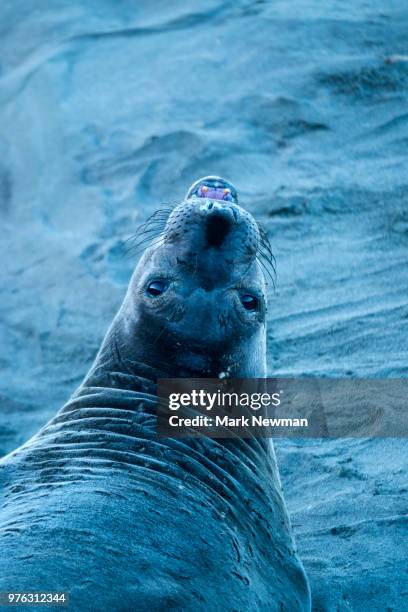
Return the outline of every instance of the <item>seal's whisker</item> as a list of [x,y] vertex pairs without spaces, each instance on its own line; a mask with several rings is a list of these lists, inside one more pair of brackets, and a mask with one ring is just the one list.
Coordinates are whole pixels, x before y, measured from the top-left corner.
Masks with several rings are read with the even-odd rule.
[[263,252],[264,256],[268,259],[273,269],[276,270],[276,259],[273,253],[269,243],[267,244],[266,244],[262,242],[259,246],[259,250]]
[[276,277],[275,275],[270,269],[264,261],[260,258],[258,258],[258,260],[263,268],[265,272],[267,277],[271,280],[273,288],[274,290],[276,287]]
[[144,223],[142,223],[139,227],[136,233],[126,239],[124,243],[126,246],[126,256],[137,253],[140,247],[145,247],[149,244],[152,245],[156,244],[155,239],[161,236],[166,225],[169,216],[172,211],[172,208],[157,209]]
[[[148,237],[156,234],[157,235],[162,233],[162,229],[158,227],[156,228],[151,228],[147,230],[145,230],[137,235],[136,234],[133,238],[133,242],[137,242],[137,241]],[[129,240],[128,242],[132,242],[132,241]]]
[[262,245],[259,250],[265,258],[270,264],[272,269],[276,272],[276,261],[275,257],[271,251]]
[[162,240],[162,236],[161,234],[153,240],[149,242],[150,241],[141,241],[138,243],[127,249],[124,254],[125,257],[128,257],[136,255],[140,252],[140,250],[146,246],[154,246],[158,245],[161,241]]
[[266,231],[258,222],[258,227],[260,234],[260,239],[261,237],[260,243],[266,250],[268,253],[272,261],[274,266],[276,265],[276,260],[272,250],[272,247]]
[[158,238],[158,239],[151,242],[147,244],[145,243],[141,243],[136,245],[130,249],[124,254],[127,256],[131,256],[136,255],[142,250],[146,250],[144,249],[148,246],[155,246],[159,244],[161,239],[162,238]]
[[164,230],[164,226],[171,212],[171,209],[161,209],[156,211],[143,223],[139,227],[135,235],[135,236],[139,235],[145,231],[156,225],[162,227]]
[[270,279],[272,283],[274,290],[276,287],[275,278],[275,274],[271,271],[270,266],[268,266],[262,256],[260,258],[257,254],[256,259],[259,263],[265,272],[266,274]]
[[269,239],[265,230],[258,224],[260,235],[260,239],[258,247],[258,251],[257,255],[259,255],[258,259],[264,263],[264,268],[272,280],[275,289],[276,273],[276,259],[273,253],[271,245]]
[[143,234],[139,235],[135,235],[123,242],[127,252],[137,247],[141,244],[146,244],[149,240],[153,240],[162,233],[160,229],[156,229],[148,232],[144,232]]
[[155,224],[162,224],[165,219],[165,217],[161,218],[150,218],[139,226],[138,231],[140,232],[142,229],[147,228]]
[[137,233],[132,236],[127,240],[130,241],[133,239],[136,239],[146,234],[148,234],[152,232],[163,231],[165,225],[161,221],[160,225],[158,222],[156,225],[142,226]]
[[266,274],[267,278],[265,279],[270,278],[271,280],[274,287],[274,279],[271,274],[270,272],[263,262],[259,257],[256,257],[256,259],[263,270]]
[[275,266],[276,262],[275,257],[270,246],[271,245],[266,245],[262,242],[260,242],[258,246],[258,250],[263,252],[265,255],[270,261],[273,266]]
[[271,255],[262,248],[258,248],[258,252],[257,255],[259,255],[270,268],[273,274],[276,276],[276,268],[275,261],[271,259]]
[[163,233],[162,229],[160,228],[156,228],[138,235],[134,235],[133,241],[133,245],[138,243],[142,241],[145,241],[151,239],[155,239],[158,235],[162,235]]

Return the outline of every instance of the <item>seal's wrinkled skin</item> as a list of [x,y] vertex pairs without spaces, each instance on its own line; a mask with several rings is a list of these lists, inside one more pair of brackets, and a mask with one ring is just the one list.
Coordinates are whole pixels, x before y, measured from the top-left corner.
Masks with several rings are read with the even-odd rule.
[[295,551],[272,446],[267,440],[157,439],[155,428],[155,382],[159,376],[256,377],[265,376],[265,279],[258,257],[261,233],[252,217],[235,203],[193,198],[174,208],[157,242],[145,251],[132,277],[123,305],[112,323],[89,375],[62,410],[30,441],[0,462],[0,591],[68,591],[72,610],[288,610],[310,610],[309,590],[303,569]]

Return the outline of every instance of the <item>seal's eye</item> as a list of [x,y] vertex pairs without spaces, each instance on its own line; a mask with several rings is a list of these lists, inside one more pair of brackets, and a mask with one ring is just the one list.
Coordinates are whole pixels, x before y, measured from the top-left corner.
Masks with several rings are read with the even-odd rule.
[[249,311],[253,311],[257,309],[258,305],[258,299],[254,296],[249,294],[245,294],[241,296],[241,302],[245,309]]
[[151,281],[148,285],[146,290],[148,295],[151,297],[156,297],[162,294],[167,288],[168,284],[166,281],[162,280],[154,280],[156,281]]

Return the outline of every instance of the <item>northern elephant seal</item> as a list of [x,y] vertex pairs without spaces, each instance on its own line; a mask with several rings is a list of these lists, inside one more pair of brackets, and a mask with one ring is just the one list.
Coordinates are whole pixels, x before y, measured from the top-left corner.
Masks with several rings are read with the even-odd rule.
[[207,177],[196,184],[186,200],[174,208],[155,242],[147,248],[133,275],[123,303],[108,332],[89,374],[61,411],[32,439],[0,462],[0,592],[67,591],[70,596],[70,607],[75,610],[212,610],[228,611],[269,610],[304,611],[310,609],[310,594],[305,574],[295,551],[272,445],[267,440],[161,439],[156,437],[155,384],[158,377],[215,377],[223,373],[235,377],[264,377],[266,369],[265,326],[266,297],[264,272],[259,262],[267,245],[254,218],[237,204],[236,189],[218,177]]

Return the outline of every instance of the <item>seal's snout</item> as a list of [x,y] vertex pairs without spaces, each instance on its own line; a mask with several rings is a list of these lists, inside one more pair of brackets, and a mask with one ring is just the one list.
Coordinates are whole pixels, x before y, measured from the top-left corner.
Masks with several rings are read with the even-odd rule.
[[230,232],[233,224],[235,221],[233,214],[228,208],[217,208],[207,216],[205,223],[205,240],[208,247],[214,247],[216,248],[222,246],[227,236]]
[[239,216],[238,197],[235,187],[228,181],[216,176],[207,176],[197,181],[190,188],[187,194],[187,200],[194,200],[202,202],[199,209],[204,226],[204,234],[205,246],[218,248],[222,246],[230,233],[234,225],[238,224]]
[[167,219],[163,235],[163,243],[176,253],[176,260],[191,270],[194,276],[202,281],[207,289],[217,283],[224,283],[226,279],[239,276],[248,265],[256,259],[261,243],[260,231],[257,223],[250,213],[238,205],[235,189],[232,184],[218,177],[208,177],[197,182],[190,188],[188,198],[175,207]]

